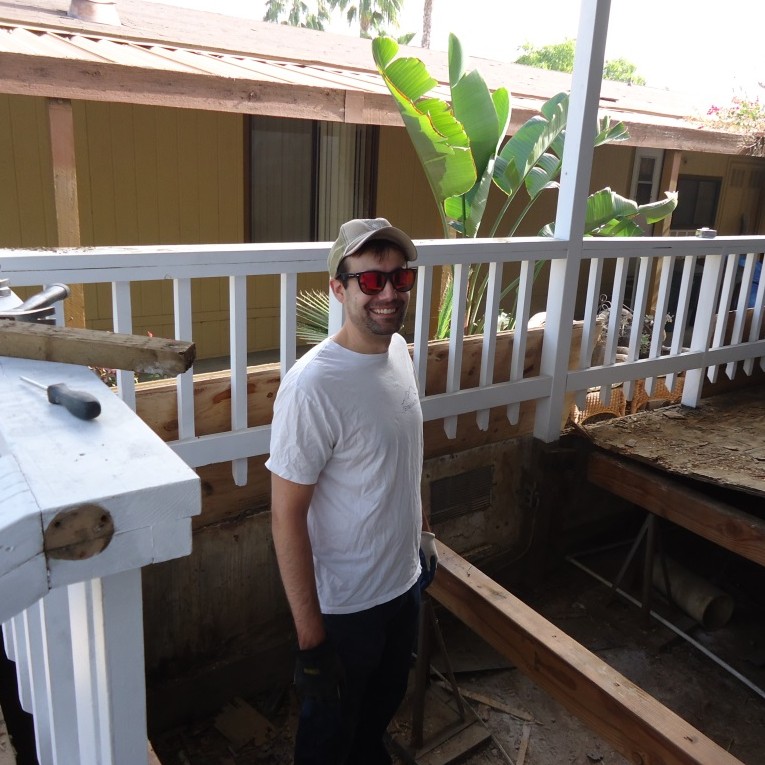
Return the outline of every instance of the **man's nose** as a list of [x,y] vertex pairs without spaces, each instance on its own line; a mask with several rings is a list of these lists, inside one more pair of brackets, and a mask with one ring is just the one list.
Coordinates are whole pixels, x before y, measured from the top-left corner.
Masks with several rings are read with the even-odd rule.
[[387,299],[394,299],[398,297],[399,293],[395,289],[393,285],[392,280],[390,276],[388,276],[385,283],[384,287],[381,293],[379,293],[380,296]]

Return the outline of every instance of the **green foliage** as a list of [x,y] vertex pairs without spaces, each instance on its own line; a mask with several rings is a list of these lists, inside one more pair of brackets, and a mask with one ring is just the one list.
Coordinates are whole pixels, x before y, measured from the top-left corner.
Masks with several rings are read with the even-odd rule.
[[622,82],[641,86],[646,84],[645,78],[638,74],[636,65],[624,58],[610,60],[605,62],[604,67],[603,78],[607,80]]
[[[512,236],[543,191],[557,189],[562,163],[569,98],[566,92],[555,95],[502,146],[511,117],[510,94],[502,87],[492,94],[478,71],[465,72],[462,46],[453,34],[448,44],[450,103],[433,93],[437,83],[419,58],[397,58],[398,45],[387,37],[373,40],[373,54],[378,69],[395,100],[426,175],[442,221],[444,236],[477,237],[491,187],[499,188],[506,198],[488,236]],[[634,236],[643,234],[637,221],[641,215],[652,223],[671,213],[677,202],[674,194],[662,202],[641,206],[606,189],[587,198],[586,234]],[[485,265],[471,268],[467,290],[466,333],[482,332],[480,310],[489,280]],[[625,125],[605,117],[600,119],[594,146],[626,140],[629,136]],[[437,337],[448,336],[452,302],[452,284],[450,278],[440,301]],[[518,193],[524,193],[527,202],[518,216],[507,225],[507,232],[498,230]],[[502,290],[501,300],[518,290],[515,281]],[[539,233],[543,236],[553,236],[553,225],[548,223]],[[515,303],[507,319],[514,324]]]
[[375,63],[396,102],[409,135],[423,167],[440,215],[445,238],[449,236],[449,227],[467,236],[476,236],[491,185],[496,152],[509,124],[510,110],[510,95],[503,87],[492,94],[477,71],[465,74],[462,67],[462,48],[457,38],[451,34],[449,41],[449,69],[451,104],[431,92],[438,85],[420,59],[411,57],[396,58],[399,46],[391,38],[377,37],[372,46]]
[[297,322],[296,335],[298,339],[310,345],[317,344],[327,337],[329,320],[329,293],[318,290],[307,290],[299,293],[296,298],[296,316]]
[[292,26],[324,31],[325,25],[329,20],[330,16],[326,0],[312,0],[311,5],[301,0],[267,0],[264,21],[276,23],[285,23]]
[[[523,54],[516,59],[516,63],[543,69],[565,72],[573,72],[575,49],[575,40],[567,39],[560,43],[537,47],[529,43],[525,43],[521,48]],[[603,79],[622,82],[637,85],[645,85],[645,79],[637,73],[637,66],[623,57],[604,62]]]
[[[403,0],[356,0],[356,4],[351,0],[326,0],[332,9],[340,8],[345,14],[348,25],[359,24],[360,36],[364,38],[372,38],[372,33],[379,34],[384,34],[386,25],[397,26],[398,20],[403,4]],[[413,32],[406,42],[410,41],[414,34]]]
[[523,53],[515,62],[516,63],[543,69],[566,72],[572,72],[574,63],[575,43],[574,39],[567,39],[560,43],[537,47],[528,42],[521,46]]
[[[355,4],[350,0],[285,0],[267,0],[264,21],[324,31],[326,24],[330,21],[331,11],[338,9],[344,12],[349,26],[358,23],[360,37],[370,38],[372,33],[379,34],[384,33],[386,25],[397,26],[398,19],[404,0],[360,0]],[[397,38],[401,44],[407,44],[416,34],[412,32]]]

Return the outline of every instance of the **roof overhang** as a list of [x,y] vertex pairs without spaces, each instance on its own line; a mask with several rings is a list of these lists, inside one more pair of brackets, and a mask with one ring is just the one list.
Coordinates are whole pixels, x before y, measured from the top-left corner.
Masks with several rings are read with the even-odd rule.
[[[0,92],[54,98],[128,103],[363,124],[402,125],[400,115],[382,80],[373,67],[370,41],[251,21],[130,0],[120,2],[121,26],[106,26],[67,17],[63,0],[40,0],[37,8],[10,4],[0,10]],[[733,154],[742,152],[741,136],[709,130],[688,118],[691,108],[682,99],[654,89],[603,82],[600,109],[628,125],[631,145]],[[475,63],[492,89],[504,84],[512,93],[511,133],[533,115],[547,98],[570,87],[570,75],[478,59]],[[445,54],[413,48],[409,54],[421,57],[441,83],[442,97],[448,97]]]

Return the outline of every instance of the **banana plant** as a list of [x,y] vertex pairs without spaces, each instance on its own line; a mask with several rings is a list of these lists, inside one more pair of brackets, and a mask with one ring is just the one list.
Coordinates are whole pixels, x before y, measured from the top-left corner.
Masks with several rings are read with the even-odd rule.
[[413,57],[396,57],[400,46],[388,37],[377,37],[372,44],[373,56],[378,70],[396,102],[437,204],[445,238],[449,237],[451,229],[465,236],[476,237],[491,186],[496,155],[500,144],[506,133],[510,118],[510,99],[508,91],[502,87],[492,94],[478,71],[464,72],[462,46],[456,36],[450,35],[448,53],[450,102],[431,93],[438,85],[421,60]]
[[[450,34],[448,55],[450,102],[433,93],[438,84],[420,59],[409,57],[397,58],[398,46],[392,39],[380,37],[372,41],[375,64],[396,102],[435,199],[445,236],[477,237],[491,187],[497,187],[506,198],[488,236],[513,236],[530,209],[546,190],[557,189],[562,163],[569,99],[565,92],[554,96],[508,140],[502,145],[511,118],[510,95],[504,87],[491,94],[479,71],[465,72],[463,50],[458,38]],[[651,223],[670,215],[677,203],[675,194],[660,202],[641,206],[605,188],[587,198],[587,234],[634,236],[643,234],[636,220],[641,214]],[[466,333],[471,334],[484,330],[479,311],[489,281],[484,267],[471,268],[467,290]],[[630,138],[626,126],[607,117],[600,118],[595,147]],[[440,300],[437,338],[448,337],[452,303],[452,284],[449,278]],[[523,189],[528,199],[520,214],[510,222],[506,232],[498,232],[511,204]],[[518,288],[517,281],[504,287],[502,299]],[[550,223],[538,233],[542,236],[553,236],[554,230]]]

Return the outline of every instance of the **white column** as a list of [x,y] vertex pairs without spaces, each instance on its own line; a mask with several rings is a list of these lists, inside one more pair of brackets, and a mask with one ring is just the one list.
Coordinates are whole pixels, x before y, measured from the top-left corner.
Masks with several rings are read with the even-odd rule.
[[560,435],[566,390],[566,384],[574,311],[582,249],[582,239],[597,123],[597,113],[611,0],[583,0],[581,10],[575,57],[555,229],[556,238],[570,241],[567,258],[553,260],[551,264],[545,329],[540,374],[552,377],[551,395],[537,403],[534,435],[546,442],[557,440]]
[[80,765],[139,765],[148,761],[141,589],[141,570],[131,570],[126,572],[69,586],[70,616],[76,689],[77,724],[81,753]]

